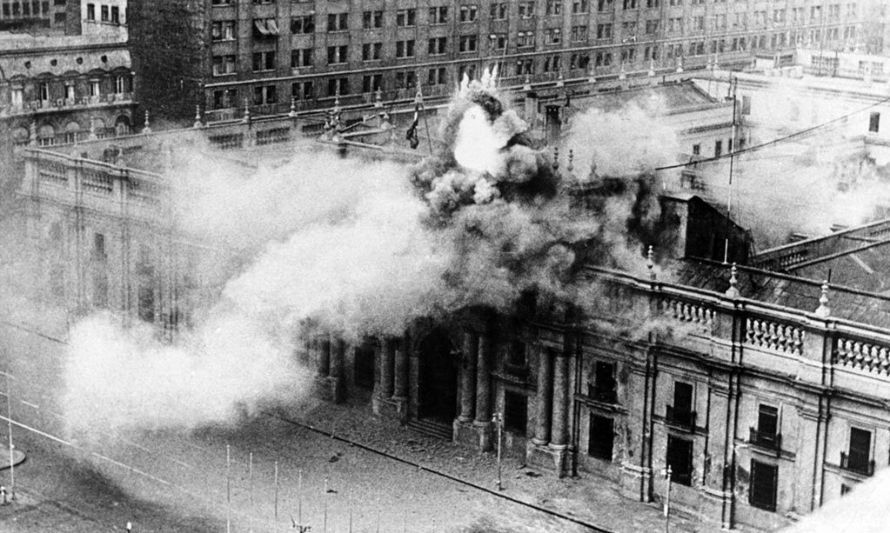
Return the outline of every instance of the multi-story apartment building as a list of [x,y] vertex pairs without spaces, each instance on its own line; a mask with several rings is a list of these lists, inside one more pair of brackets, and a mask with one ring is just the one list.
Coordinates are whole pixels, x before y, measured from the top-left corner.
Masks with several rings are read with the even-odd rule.
[[286,113],[294,100],[298,107],[331,106],[338,95],[343,104],[372,102],[376,91],[382,91],[385,100],[412,98],[418,85],[426,95],[447,94],[464,73],[470,74],[497,62],[504,84],[521,86],[527,78],[532,84],[554,83],[558,78],[583,79],[594,73],[601,80],[652,68],[662,72],[703,67],[712,64],[745,66],[754,52],[786,50],[802,43],[832,51],[860,47],[868,1],[826,3],[814,0],[733,0],[528,0],[509,2],[485,0],[361,1],[192,0],[185,2],[138,0],[129,2],[135,69],[154,83],[142,85],[140,98],[161,115],[180,120],[190,119],[197,104],[218,119],[239,116],[245,106],[255,114]]
[[3,0],[0,4],[0,30],[59,31],[70,34],[78,34],[80,27],[80,0]]
[[40,36],[17,34],[0,37],[0,63],[4,76],[0,83],[0,123],[4,124],[6,133],[0,141],[7,151],[19,145],[50,145],[130,132],[135,101],[133,97],[134,78],[125,39],[111,38],[104,36],[74,36],[58,35]]

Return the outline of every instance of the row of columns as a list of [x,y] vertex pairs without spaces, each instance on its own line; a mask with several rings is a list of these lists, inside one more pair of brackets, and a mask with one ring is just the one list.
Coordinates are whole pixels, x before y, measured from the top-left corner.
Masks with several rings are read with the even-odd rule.
[[568,355],[563,350],[553,351],[539,348],[538,357],[536,416],[533,440],[534,444],[541,446],[548,445],[557,449],[565,449],[568,444],[569,379]]
[[464,423],[473,422],[478,425],[490,424],[492,418],[490,378],[492,345],[490,336],[484,333],[480,334],[469,330],[464,332],[462,342],[460,376],[460,412],[458,416],[458,421]]
[[344,340],[330,335],[321,335],[314,340],[316,356],[316,372],[319,377],[331,377],[340,378],[343,374],[344,361],[346,345]]
[[379,398],[406,401],[408,393],[408,354],[403,343],[394,337],[385,337],[380,342],[378,346],[380,353],[377,359],[380,363],[379,376],[376,393]]

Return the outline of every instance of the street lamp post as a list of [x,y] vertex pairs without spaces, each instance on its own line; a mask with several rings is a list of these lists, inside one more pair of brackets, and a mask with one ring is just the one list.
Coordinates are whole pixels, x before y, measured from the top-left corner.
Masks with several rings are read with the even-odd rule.
[[14,447],[12,433],[11,402],[11,393],[9,372],[5,373],[6,383],[7,416],[8,428],[9,457],[10,477],[10,500],[15,502],[15,486],[14,463]]
[[665,528],[665,533],[669,533],[670,523],[669,525],[670,505],[670,499],[672,479],[672,470],[669,464],[664,471],[664,475],[667,482],[665,499],[664,506]]
[[502,440],[503,418],[502,414],[498,412],[494,414],[493,421],[496,427],[497,435],[497,445],[496,449],[497,457],[497,479],[496,484],[499,491],[503,490],[502,481]]

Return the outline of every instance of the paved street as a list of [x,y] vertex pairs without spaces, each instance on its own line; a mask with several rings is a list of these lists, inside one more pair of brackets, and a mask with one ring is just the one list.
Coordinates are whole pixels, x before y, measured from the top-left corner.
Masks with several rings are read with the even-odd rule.
[[[27,356],[17,358],[12,366],[13,434],[17,448],[29,454],[26,462],[16,468],[16,483],[22,497],[16,504],[0,509],[0,526],[11,531],[120,531],[129,519],[137,531],[225,531],[228,516],[234,531],[284,531],[300,520],[314,532],[367,531],[468,531],[567,532],[591,530],[572,521],[595,524],[612,531],[661,531],[664,522],[658,507],[625,501],[604,483],[588,479],[555,481],[551,475],[534,472],[513,460],[504,461],[505,490],[501,496],[481,489],[492,489],[497,470],[492,453],[483,455],[370,416],[370,412],[317,402],[283,408],[237,424],[190,431],[165,430],[131,435],[112,434],[98,429],[90,435],[64,436],[54,389],[58,377],[47,372],[64,357],[60,343],[4,327],[5,354],[29,345]],[[299,424],[309,424],[370,448],[355,446]],[[676,517],[672,531],[697,531],[690,522]],[[0,435],[6,439],[6,416],[0,417]],[[530,506],[546,508],[568,519],[539,511]],[[8,470],[0,474],[2,482],[8,483]]]

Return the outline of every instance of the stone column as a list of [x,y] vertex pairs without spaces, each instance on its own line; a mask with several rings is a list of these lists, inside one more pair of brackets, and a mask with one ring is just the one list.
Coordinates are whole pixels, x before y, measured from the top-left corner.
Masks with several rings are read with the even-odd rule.
[[383,398],[390,398],[393,394],[394,359],[395,341],[390,337],[386,337],[383,341],[381,350],[380,389],[380,396]]
[[460,380],[460,413],[458,419],[462,422],[470,422],[473,420],[474,398],[474,388],[476,376],[476,364],[478,356],[478,338],[474,331],[464,331],[463,346],[461,357]]
[[333,346],[330,356],[329,376],[336,378],[341,378],[343,374],[344,358],[345,357],[346,345],[345,341],[341,338],[337,338],[332,342]]
[[567,443],[568,386],[568,358],[564,352],[560,351],[555,354],[555,360],[553,370],[553,401],[551,434],[550,445],[553,447],[565,447]]
[[330,360],[331,344],[329,336],[326,335],[322,337],[318,337],[316,341],[317,357],[317,374],[320,376],[325,377],[329,375],[330,369]]
[[535,416],[536,420],[533,440],[534,444],[540,445],[544,445],[548,443],[550,439],[550,415],[552,391],[552,363],[550,353],[545,349],[541,347],[536,347],[538,359],[537,382],[537,395],[535,409]]
[[394,399],[403,400],[407,400],[408,362],[408,354],[403,342],[399,342],[393,341],[394,347]]
[[479,336],[476,375],[476,407],[475,420],[477,424],[487,424],[491,422],[492,417],[490,403],[490,379],[491,345],[489,335],[483,334]]

